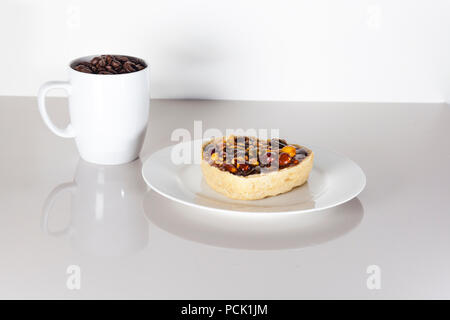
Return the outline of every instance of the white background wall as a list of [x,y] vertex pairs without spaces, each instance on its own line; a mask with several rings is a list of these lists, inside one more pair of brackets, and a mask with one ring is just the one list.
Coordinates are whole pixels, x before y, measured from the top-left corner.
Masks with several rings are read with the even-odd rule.
[[0,0],[0,38],[1,42],[0,95],[36,95],[39,85],[46,80],[65,80],[67,61],[79,56],[100,53],[119,53],[135,55],[147,59],[151,66],[151,86],[153,98],[194,98],[270,100],[373,101],[387,101],[436,102],[450,99],[450,0],[244,0],[166,0],[128,1],[94,0]]

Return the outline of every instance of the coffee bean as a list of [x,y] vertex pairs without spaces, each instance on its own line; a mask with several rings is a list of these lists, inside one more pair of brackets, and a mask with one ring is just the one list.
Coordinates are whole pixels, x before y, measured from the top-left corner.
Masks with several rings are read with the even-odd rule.
[[79,66],[78,64],[75,68],[75,70],[86,73],[93,73],[91,69],[81,64]]
[[91,64],[96,65],[97,65],[100,60],[100,58],[99,57],[95,57],[91,60]]
[[117,69],[121,67],[122,65],[119,61],[115,60],[112,60],[111,62],[111,66],[115,69]]
[[121,62],[125,62],[129,60],[127,57],[123,56],[115,56],[116,59]]
[[105,67],[107,71],[113,74],[117,74],[117,73],[113,68],[112,66],[108,65]]
[[135,64],[133,62],[129,61],[128,61],[123,64],[123,68],[128,72],[134,72],[135,70]]
[[84,61],[80,62],[72,68],[78,71],[87,73],[104,74],[121,74],[134,72],[142,70],[146,68],[145,62],[139,58],[116,55],[103,55],[92,58],[90,62]]
[[132,57],[130,57],[129,60],[135,64],[139,64],[140,63],[139,59]]
[[107,64],[106,59],[104,58],[102,58],[99,63],[100,66],[106,66]]

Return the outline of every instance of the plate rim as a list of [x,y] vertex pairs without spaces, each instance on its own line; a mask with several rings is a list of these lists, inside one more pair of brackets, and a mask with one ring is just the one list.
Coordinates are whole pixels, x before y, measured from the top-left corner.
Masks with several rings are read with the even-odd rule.
[[[317,147],[318,148],[334,154],[352,163],[360,172],[362,179],[361,187],[350,196],[348,198],[332,204],[318,208],[277,211],[253,211],[237,210],[217,208],[199,204],[181,199],[161,191],[149,181],[148,181],[144,172],[147,164],[156,153],[161,152],[166,149],[170,149],[179,144],[179,143],[160,148],[149,155],[142,165],[141,174],[147,185],[154,191],[160,195],[175,202],[209,212],[217,212],[229,214],[246,215],[281,215],[304,214],[314,212],[318,213],[343,204],[357,197],[364,189],[367,183],[367,179],[365,174],[361,167],[353,160],[339,153],[327,148]],[[188,140],[180,143],[194,143],[197,141],[205,141],[205,139],[197,139],[195,140]],[[196,165],[195,163],[190,165]]]

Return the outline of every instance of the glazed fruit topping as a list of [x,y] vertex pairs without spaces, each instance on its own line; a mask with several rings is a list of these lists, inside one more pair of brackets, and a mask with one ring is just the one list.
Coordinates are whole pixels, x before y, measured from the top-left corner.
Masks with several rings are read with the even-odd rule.
[[310,151],[298,145],[293,144],[289,144],[283,139],[276,139],[262,140],[254,137],[242,136],[230,136],[227,138],[218,138],[213,140],[204,146],[203,153],[203,159],[207,161],[211,165],[216,167],[223,171],[227,171],[235,175],[244,176],[279,170],[299,164],[301,161],[307,157]]

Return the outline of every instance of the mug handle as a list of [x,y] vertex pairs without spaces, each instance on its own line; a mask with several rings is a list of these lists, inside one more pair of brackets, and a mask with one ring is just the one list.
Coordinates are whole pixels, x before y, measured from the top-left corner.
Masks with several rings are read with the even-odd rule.
[[38,104],[40,113],[45,123],[52,132],[61,137],[67,138],[71,138],[75,137],[75,133],[71,124],[70,124],[64,129],[59,128],[53,124],[47,112],[45,101],[46,94],[50,90],[58,88],[64,89],[70,96],[71,90],[71,85],[69,82],[57,81],[51,81],[43,84],[40,88],[38,94]]
[[69,226],[68,226],[61,230],[57,231],[50,231],[48,227],[49,214],[57,196],[64,191],[73,191],[76,187],[76,182],[70,182],[64,183],[59,185],[53,189],[47,197],[44,203],[42,211],[41,227],[44,233],[48,235],[59,236],[66,234],[69,230]]

